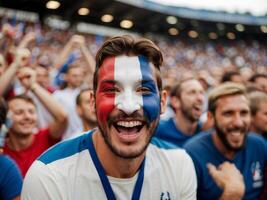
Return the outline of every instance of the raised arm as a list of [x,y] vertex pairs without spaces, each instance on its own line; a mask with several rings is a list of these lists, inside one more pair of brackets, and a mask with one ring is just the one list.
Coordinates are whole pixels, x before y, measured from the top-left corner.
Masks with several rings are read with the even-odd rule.
[[56,139],[61,138],[62,135],[67,125],[67,114],[64,110],[62,106],[56,101],[50,93],[36,82],[36,75],[34,70],[28,67],[24,67],[19,71],[18,76],[23,86],[24,86],[26,90],[29,90],[33,92],[38,98],[41,102],[48,110],[54,118],[54,121],[51,122],[48,127],[52,137]]
[[18,69],[22,66],[24,66],[28,63],[28,59],[30,55],[30,51],[27,49],[17,49],[15,56],[15,59],[10,65],[4,72],[0,78],[0,96],[3,96],[6,91],[11,84],[15,77],[16,77],[16,73]]
[[75,36],[72,36],[68,43],[65,45],[63,49],[60,53],[54,64],[54,65],[56,68],[60,68],[67,60],[68,56],[70,55],[74,48],[75,49],[77,47],[77,43],[79,43],[80,37],[77,37],[77,35],[73,35]]
[[92,55],[89,51],[85,44],[85,39],[82,43],[82,40],[79,44],[80,49],[83,56],[86,62],[87,62],[88,68],[87,72],[91,74],[94,72],[95,64],[96,64],[95,61],[94,57]]
[[34,32],[30,32],[26,34],[22,39],[18,46],[18,48],[27,48],[28,44],[32,41],[34,41],[36,37],[36,34]]

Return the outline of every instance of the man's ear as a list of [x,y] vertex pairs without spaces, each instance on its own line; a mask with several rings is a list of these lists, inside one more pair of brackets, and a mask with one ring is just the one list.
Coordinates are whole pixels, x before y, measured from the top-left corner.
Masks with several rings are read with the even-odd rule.
[[207,113],[207,118],[205,122],[204,121],[202,130],[207,130],[213,127],[214,127],[214,118],[213,114],[209,111]]
[[174,96],[173,96],[171,97],[170,98],[170,102],[171,106],[175,109],[175,111],[179,109],[180,107],[180,99],[178,97]]
[[95,96],[92,90],[90,93],[90,110],[93,112],[95,112]]
[[161,91],[161,101],[160,103],[161,107],[161,114],[165,112],[167,104],[167,92],[168,91],[165,90]]
[[214,117],[212,113],[209,111],[207,113],[207,120],[213,122],[214,121]]
[[80,117],[82,113],[82,111],[79,105],[76,105],[76,112],[77,112]]

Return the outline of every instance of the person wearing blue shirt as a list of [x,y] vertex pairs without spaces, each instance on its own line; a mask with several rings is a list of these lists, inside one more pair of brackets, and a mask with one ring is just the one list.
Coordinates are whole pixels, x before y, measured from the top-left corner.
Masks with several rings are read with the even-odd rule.
[[161,120],[157,128],[155,136],[156,137],[174,146],[178,147],[182,147],[186,141],[201,131],[202,127],[202,123],[199,120],[203,110],[205,97],[203,87],[197,79],[193,77],[188,77],[183,79],[176,85],[172,89],[170,96],[171,105],[175,111],[175,115],[167,120]]
[[[0,200],[19,200],[22,187],[22,177],[20,173],[18,168],[13,160],[12,160],[7,156],[2,154],[2,151],[0,151],[0,196]],[[0,137],[2,140],[1,136],[4,134],[1,132],[1,128],[4,123],[6,119],[6,115],[7,111],[6,105],[3,99],[0,99]],[[0,150],[1,150],[2,146],[0,146]]]
[[211,132],[202,133],[188,141],[184,147],[194,161],[198,182],[197,199],[201,200],[206,199],[208,200],[213,199],[241,199],[250,200],[259,199],[263,189],[265,168],[267,163],[267,146],[263,138],[255,134],[249,134],[249,130],[251,121],[251,116],[248,98],[244,87],[236,83],[225,83],[212,90],[209,96],[208,111],[208,118],[214,122],[214,128]]
[[18,200],[21,192],[22,186],[22,177],[20,173],[18,168],[13,160],[11,160],[8,156],[4,155],[0,155],[0,166],[1,170],[0,177],[0,199],[7,200]]

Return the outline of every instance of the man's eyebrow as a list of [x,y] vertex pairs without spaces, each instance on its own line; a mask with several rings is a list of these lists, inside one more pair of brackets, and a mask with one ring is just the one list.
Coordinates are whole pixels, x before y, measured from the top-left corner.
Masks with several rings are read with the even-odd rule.
[[115,80],[104,80],[100,82],[102,83],[100,84],[107,84],[105,83],[110,84],[116,84],[118,82]]
[[146,78],[148,79],[143,79],[139,81],[139,82],[143,84],[148,83],[152,83],[156,82],[152,79],[150,78]]

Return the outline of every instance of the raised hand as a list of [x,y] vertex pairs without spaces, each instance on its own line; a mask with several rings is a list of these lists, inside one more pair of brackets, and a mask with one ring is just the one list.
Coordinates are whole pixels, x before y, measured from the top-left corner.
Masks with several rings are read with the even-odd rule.
[[[240,172],[236,167],[235,165],[230,163],[231,162],[224,162],[216,168],[217,167],[209,163],[207,166],[208,169],[210,174],[216,183],[220,188],[224,190],[225,197],[233,199],[242,199],[243,196],[245,192],[245,186],[242,174]],[[221,199],[225,199],[227,198],[223,198]]]

